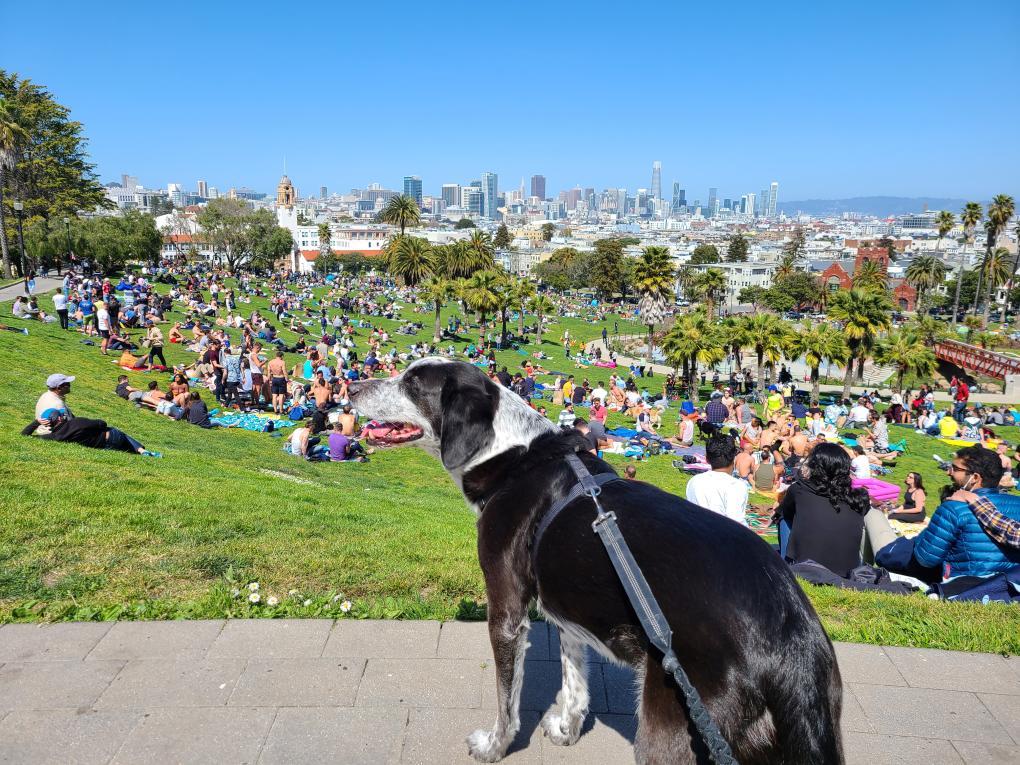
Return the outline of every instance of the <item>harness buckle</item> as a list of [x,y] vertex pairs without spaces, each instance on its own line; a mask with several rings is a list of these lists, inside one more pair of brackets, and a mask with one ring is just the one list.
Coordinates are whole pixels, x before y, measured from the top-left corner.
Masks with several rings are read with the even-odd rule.
[[599,514],[592,523],[592,529],[597,532],[599,526],[608,521],[616,521],[616,517],[615,512],[612,511],[604,512],[600,506],[599,510],[600,510]]

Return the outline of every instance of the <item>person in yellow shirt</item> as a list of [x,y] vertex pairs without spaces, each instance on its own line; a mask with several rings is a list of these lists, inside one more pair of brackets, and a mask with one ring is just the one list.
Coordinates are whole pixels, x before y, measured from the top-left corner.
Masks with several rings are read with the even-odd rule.
[[939,422],[939,429],[941,437],[946,438],[954,438],[958,435],[959,429],[959,425],[953,417],[946,415]]

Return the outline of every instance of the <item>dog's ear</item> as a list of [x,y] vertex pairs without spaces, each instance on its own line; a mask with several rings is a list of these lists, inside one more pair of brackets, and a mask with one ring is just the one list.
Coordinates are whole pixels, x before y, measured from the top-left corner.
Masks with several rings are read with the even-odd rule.
[[449,470],[460,468],[493,440],[495,434],[493,424],[494,416],[498,401],[498,393],[491,382],[479,376],[467,377],[461,374],[450,375],[443,385],[441,398],[442,423],[440,444],[441,456],[444,467]]

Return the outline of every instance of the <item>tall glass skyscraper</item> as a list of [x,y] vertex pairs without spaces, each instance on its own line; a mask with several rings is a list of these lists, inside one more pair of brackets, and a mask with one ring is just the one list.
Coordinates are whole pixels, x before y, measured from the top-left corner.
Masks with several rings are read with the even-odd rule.
[[442,198],[444,203],[447,207],[458,206],[461,204],[461,188],[459,184],[443,184],[441,191]]
[[776,218],[778,187],[778,182],[772,182],[770,185],[768,201],[768,211],[767,216],[770,218]]
[[414,199],[421,210],[423,202],[422,185],[422,179],[418,176],[405,176],[403,180],[403,194]]
[[483,172],[481,178],[481,184],[483,195],[483,206],[482,215],[492,220],[496,220],[497,212],[498,182],[498,174],[491,172]]
[[533,175],[531,178],[531,196],[544,200],[546,197],[546,178],[542,175]]
[[656,200],[661,200],[661,161],[654,161],[653,163],[651,187],[651,197]]

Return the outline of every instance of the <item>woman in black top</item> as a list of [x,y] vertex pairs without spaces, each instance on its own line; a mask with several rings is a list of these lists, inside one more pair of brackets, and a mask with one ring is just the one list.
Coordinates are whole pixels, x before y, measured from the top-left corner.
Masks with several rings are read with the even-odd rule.
[[789,562],[815,561],[843,578],[860,563],[860,549],[864,525],[863,517],[871,507],[866,490],[851,488],[850,459],[844,448],[835,444],[823,443],[815,447],[808,459],[801,478],[788,489],[776,511],[791,529],[785,557]]
[[925,507],[926,495],[923,485],[922,477],[917,472],[910,472],[905,479],[906,489],[903,504],[888,515],[889,519],[903,522],[918,523],[923,522],[925,518]]

